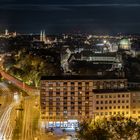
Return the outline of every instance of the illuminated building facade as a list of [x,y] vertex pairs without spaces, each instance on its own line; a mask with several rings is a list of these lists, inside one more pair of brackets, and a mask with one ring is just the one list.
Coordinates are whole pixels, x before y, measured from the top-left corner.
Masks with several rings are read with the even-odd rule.
[[96,117],[96,118],[107,117],[111,116],[112,115],[123,115],[127,117],[130,117],[131,115],[131,93],[127,91],[119,90],[121,91],[109,91],[105,92],[103,91],[95,92],[93,96],[94,96],[94,103],[93,107],[94,113]]
[[[40,104],[41,106],[41,121],[45,123],[46,127],[76,127],[78,121],[89,118],[93,118],[95,114],[95,112],[99,112],[99,110],[97,111],[96,109],[97,105],[95,104],[98,98],[96,98],[96,94],[95,90],[115,90],[127,89],[127,80],[125,79],[96,79],[95,81],[95,78],[91,76],[49,76],[45,77],[42,77],[41,82]],[[125,96],[126,98],[125,103],[127,99],[128,101],[128,110],[130,107],[130,95],[128,98],[129,93],[127,93],[127,97],[125,93]],[[124,94],[124,93],[117,93],[117,91],[116,91],[116,96],[115,101],[117,97],[118,99],[118,95]],[[115,94],[109,93],[107,93],[108,96],[111,95],[112,99]]]
[[131,43],[129,39],[122,39],[119,44],[119,48],[122,50],[130,50],[131,48]]

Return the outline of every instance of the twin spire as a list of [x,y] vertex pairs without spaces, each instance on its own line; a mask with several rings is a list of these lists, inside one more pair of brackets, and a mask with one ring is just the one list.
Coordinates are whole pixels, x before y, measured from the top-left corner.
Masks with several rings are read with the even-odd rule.
[[47,42],[46,37],[45,30],[42,31],[41,29],[40,36],[40,41],[45,43],[46,45]]

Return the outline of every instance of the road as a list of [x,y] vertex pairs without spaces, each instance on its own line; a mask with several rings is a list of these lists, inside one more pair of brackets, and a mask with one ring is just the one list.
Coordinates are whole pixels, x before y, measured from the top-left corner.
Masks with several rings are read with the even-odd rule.
[[35,106],[35,103],[39,97],[37,96],[28,96],[30,97],[25,97],[24,102],[24,107],[23,105],[24,110],[23,123],[22,132],[22,136],[21,140],[34,140],[34,139],[37,134],[36,133],[38,128],[39,112],[40,114],[39,109],[39,108]]
[[14,107],[18,104],[15,102],[13,103],[12,103],[8,106],[6,108],[0,119],[0,140],[4,140],[2,139],[7,140],[11,140],[12,138],[12,133],[14,128],[14,124],[13,121],[14,123],[14,118],[11,117],[11,114],[14,109]]
[[[12,133],[14,128],[15,122],[15,107],[17,106],[18,102],[17,103],[15,99],[14,101],[14,93],[13,89],[11,90],[8,86],[8,84],[4,82],[1,82],[0,85],[0,104],[1,102],[0,111],[0,140],[8,140],[12,139]],[[16,92],[16,89],[15,90]]]
[[40,92],[34,87],[32,87],[19,80],[13,76],[2,70],[0,70],[0,74],[1,74],[3,78],[9,81],[13,84],[22,89],[28,92],[35,92],[33,93],[38,92],[36,93]]

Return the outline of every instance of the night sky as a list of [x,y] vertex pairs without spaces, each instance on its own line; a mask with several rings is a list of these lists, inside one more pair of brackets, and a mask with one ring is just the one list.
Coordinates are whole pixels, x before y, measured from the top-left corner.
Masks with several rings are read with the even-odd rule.
[[29,32],[35,33],[40,32],[41,29],[45,29],[47,34],[66,33],[89,33],[112,34],[121,32],[124,33],[140,33],[140,0],[0,0],[0,32],[6,28],[10,30],[25,33],[31,33]]

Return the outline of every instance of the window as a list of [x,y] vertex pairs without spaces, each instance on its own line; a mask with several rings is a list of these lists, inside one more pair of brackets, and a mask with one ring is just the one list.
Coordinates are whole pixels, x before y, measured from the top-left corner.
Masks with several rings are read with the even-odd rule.
[[124,99],[123,101],[122,99],[122,103],[125,103]]
[[96,95],[96,98],[99,98],[99,95]]
[[71,104],[76,104],[73,102],[71,102]]
[[67,105],[67,102],[62,103],[65,105]]
[[105,101],[105,104],[108,104],[108,101]]
[[96,101],[96,104],[99,104],[99,101]]
[[98,108],[100,107],[96,107],[96,110],[100,109]]
[[82,102],[78,102],[78,104],[82,104]]
[[71,108],[72,110],[76,108],[74,107],[73,105]]
[[71,100],[74,100],[75,99],[73,95],[71,98]]
[[60,90],[60,87],[56,87],[56,90]]
[[105,98],[108,98],[108,95],[105,95]]
[[67,85],[67,82],[64,82],[64,85]]
[[111,105],[109,108],[110,109],[112,109]]
[[71,95],[74,95],[74,92],[71,92]]
[[78,82],[78,85],[82,85],[82,82]]
[[60,92],[56,92],[56,95],[60,95]]
[[112,115],[112,112],[109,112],[109,115]]
[[100,114],[102,117],[103,113],[103,112],[101,112]]
[[74,82],[71,82],[71,85],[74,85]]
[[133,103],[136,103],[135,99],[134,101],[133,99]]
[[129,97],[129,95],[126,95],[126,97]]
[[76,87],[71,87],[71,90],[74,90],[75,88]]
[[101,111],[103,108],[104,107],[101,107]]
[[118,106],[118,109],[120,109],[120,106]]
[[113,98],[116,98],[116,95],[113,95]]
[[107,106],[105,106],[105,109],[107,109]]
[[130,106],[126,106],[127,110],[129,107]]
[[103,101],[101,101],[101,104],[103,104]]
[[118,103],[120,103],[120,100],[118,100]]
[[111,94],[110,96],[109,94],[109,98],[112,98]]
[[136,111],[133,111],[133,114],[136,114]]
[[81,88],[83,87],[78,87],[79,90],[83,89]]
[[114,100],[113,103],[116,103],[116,100]]
[[124,93],[122,96],[123,97],[125,97]]
[[67,98],[68,97],[64,97],[65,101]]
[[111,104],[112,102],[110,99],[109,103]]
[[103,95],[101,95],[101,98],[103,98]]
[[118,98],[120,98],[120,95],[118,95]]
[[85,85],[88,86],[89,86],[89,82],[86,82]]
[[67,95],[67,92],[64,92],[64,95]]

